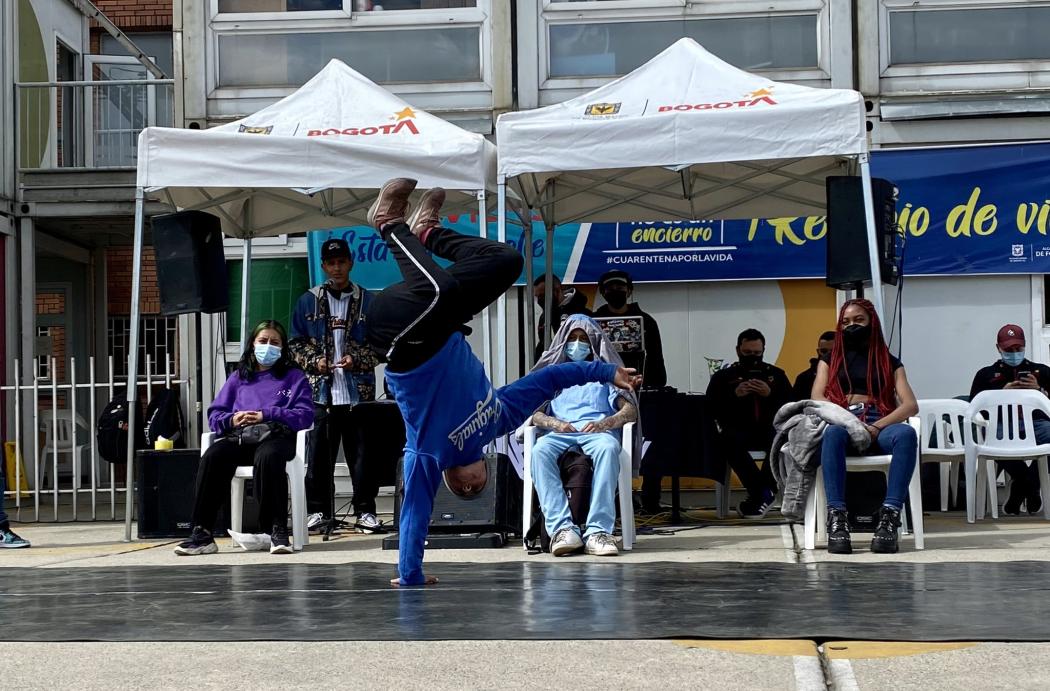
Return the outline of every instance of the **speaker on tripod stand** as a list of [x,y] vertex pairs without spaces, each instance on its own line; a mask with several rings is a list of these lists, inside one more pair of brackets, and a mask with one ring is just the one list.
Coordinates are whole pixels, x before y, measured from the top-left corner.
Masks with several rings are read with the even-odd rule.
[[[827,224],[826,247],[827,251],[826,282],[828,286],[843,290],[854,290],[872,278],[868,246],[867,224],[865,220],[862,177],[853,176],[829,176],[826,180],[827,210]],[[896,224],[896,205],[899,191],[891,181],[873,177],[871,181],[881,280],[884,284],[897,285],[899,277]]]

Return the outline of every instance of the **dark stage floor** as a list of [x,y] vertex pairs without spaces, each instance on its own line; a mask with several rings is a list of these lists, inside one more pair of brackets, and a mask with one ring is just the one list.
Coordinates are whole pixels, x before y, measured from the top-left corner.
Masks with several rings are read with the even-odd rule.
[[548,562],[537,563],[433,564],[430,568],[443,582],[427,589],[394,589],[386,585],[392,569],[388,564],[318,565],[303,564],[273,565],[39,569],[0,568],[0,633],[5,641],[141,641],[539,639],[773,638],[860,640],[981,641],[1050,641],[1050,562],[912,564],[842,564],[666,563],[631,564]]

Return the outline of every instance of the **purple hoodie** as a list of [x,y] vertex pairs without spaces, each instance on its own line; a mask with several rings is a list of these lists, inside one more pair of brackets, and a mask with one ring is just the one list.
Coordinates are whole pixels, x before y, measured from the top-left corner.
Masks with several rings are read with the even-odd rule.
[[301,369],[289,368],[281,378],[277,378],[270,370],[257,372],[250,380],[243,380],[238,372],[231,374],[208,409],[209,427],[217,434],[223,434],[231,430],[233,413],[243,411],[262,411],[264,421],[273,420],[283,423],[293,431],[297,431],[309,428],[313,422],[314,412],[310,385]]

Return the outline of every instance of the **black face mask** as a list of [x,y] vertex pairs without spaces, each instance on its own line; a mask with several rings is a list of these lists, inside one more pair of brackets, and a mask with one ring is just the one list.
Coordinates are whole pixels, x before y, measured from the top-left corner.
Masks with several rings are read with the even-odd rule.
[[871,334],[871,325],[851,324],[843,329],[843,338],[845,346],[849,349],[855,350],[864,348],[868,345]]
[[742,366],[748,368],[755,367],[761,364],[763,360],[763,355],[739,355],[739,361]]
[[627,293],[624,291],[609,291],[602,296],[612,309],[621,309],[627,303]]

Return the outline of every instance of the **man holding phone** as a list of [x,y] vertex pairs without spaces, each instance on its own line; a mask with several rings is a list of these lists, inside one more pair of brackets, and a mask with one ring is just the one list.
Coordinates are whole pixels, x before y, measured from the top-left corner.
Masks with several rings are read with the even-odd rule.
[[[1050,366],[1032,362],[1025,358],[1025,335],[1021,327],[1013,324],[1006,324],[998,331],[996,345],[1000,357],[995,363],[979,370],[973,380],[970,393],[971,399],[982,391],[1022,389],[1035,390],[1047,396],[1047,389],[1050,385]],[[1039,512],[1042,507],[1037,466],[1033,463],[1030,467],[1022,460],[1006,460],[997,462],[1011,477],[1010,495],[1003,507],[1003,514],[1019,515],[1023,506],[1031,515]],[[1037,411],[1034,418],[1035,438],[1038,444],[1050,443],[1050,420]]]
[[739,361],[713,374],[707,390],[707,406],[714,416],[720,431],[721,449],[728,463],[748,492],[748,498],[738,506],[738,514],[744,518],[764,518],[777,491],[768,457],[760,469],[757,462],[751,458],[749,451],[762,451],[768,455],[774,434],[773,419],[780,407],[792,399],[792,387],[784,371],[763,361],[765,349],[765,336],[757,329],[747,329],[738,335],[736,350]]

